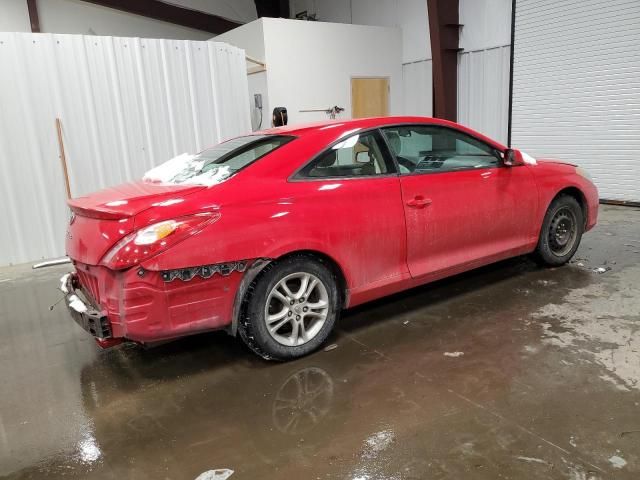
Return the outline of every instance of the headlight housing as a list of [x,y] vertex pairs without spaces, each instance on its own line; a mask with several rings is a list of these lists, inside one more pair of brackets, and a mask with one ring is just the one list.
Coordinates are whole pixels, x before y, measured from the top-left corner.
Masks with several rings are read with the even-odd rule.
[[197,233],[220,218],[220,212],[210,213],[192,215],[164,221],[153,224],[136,231],[126,236],[113,246],[102,259],[101,264],[115,270],[120,270],[134,266]]

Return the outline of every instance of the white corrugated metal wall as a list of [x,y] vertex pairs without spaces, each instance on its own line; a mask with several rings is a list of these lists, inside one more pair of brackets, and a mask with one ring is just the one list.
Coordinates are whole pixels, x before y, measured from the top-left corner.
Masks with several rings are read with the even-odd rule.
[[559,2],[555,0],[518,0],[516,5],[512,142],[534,156],[559,158],[584,166],[591,172],[603,198],[619,200],[640,201],[640,37],[640,2],[636,0],[578,0]]
[[55,117],[61,118],[73,197],[111,185],[138,178],[149,168],[183,152],[196,152],[223,139],[251,131],[245,57],[243,50],[222,43],[191,41],[47,34],[0,33],[0,226],[0,266],[64,255],[64,236],[68,218],[65,190],[55,127]]
[[510,56],[510,46],[502,46],[475,51],[464,52],[459,55],[458,70],[458,122],[480,131],[484,134],[505,144],[507,143],[508,118],[508,103]]
[[459,7],[460,22],[463,26],[460,31],[460,47],[464,49],[458,56],[458,121],[487,135],[503,143],[507,143],[508,119],[508,96],[509,92],[510,52],[511,0],[460,0]]
[[432,60],[420,60],[402,64],[403,80],[403,113],[409,115],[433,116],[433,111],[432,76]]

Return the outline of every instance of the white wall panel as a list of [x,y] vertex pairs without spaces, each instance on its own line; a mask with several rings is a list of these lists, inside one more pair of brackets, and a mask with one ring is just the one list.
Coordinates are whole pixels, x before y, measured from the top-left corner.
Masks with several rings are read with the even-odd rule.
[[460,47],[468,51],[482,50],[509,45],[511,41],[511,6],[512,0],[460,0],[459,7],[459,13],[460,23],[464,25],[460,33]]
[[509,86],[510,50],[509,46],[471,52],[464,52],[459,55],[458,74],[458,122],[468,126],[494,139],[506,144],[507,140],[508,118],[508,98]]
[[403,63],[407,63],[431,59],[431,53],[427,4],[426,0],[290,0],[291,16],[305,10],[310,14],[316,14],[318,20],[324,22],[351,23],[357,25],[396,27],[400,28],[402,32]]
[[22,0],[0,0],[0,31],[30,31],[31,27],[28,14],[27,2]]
[[352,10],[352,24],[398,27],[402,30],[402,36],[403,64],[420,60],[431,59],[431,53],[427,7],[427,2],[423,0],[351,0]]
[[[403,105],[402,86],[403,82],[401,57],[402,41],[400,28],[392,28],[320,22],[307,22],[285,19],[263,18],[248,25],[257,28],[261,22],[264,33],[266,70],[270,108],[285,106],[288,110],[290,124],[327,120],[326,112],[301,112],[301,110],[324,109],[337,105],[346,109],[336,118],[341,119],[351,118],[351,77],[388,77],[390,81],[389,111],[393,116],[402,113]],[[270,120],[271,112],[264,111]]]
[[638,157],[640,146],[640,2],[629,0],[590,0],[558,2],[554,0],[518,0],[516,10],[512,141],[514,145],[524,149],[534,156],[559,158],[586,167],[591,173],[604,199],[640,201],[640,164]]
[[295,18],[297,14],[306,11],[310,16],[315,14],[318,21],[341,23],[351,23],[351,2],[343,0],[290,0],[290,13],[292,18]]
[[429,116],[433,115],[432,61],[430,60],[403,64],[403,114],[408,115]]
[[0,265],[64,255],[64,237],[68,215],[54,119],[61,118],[73,197],[105,187],[138,178],[148,169],[182,152],[195,152],[222,139],[251,131],[244,51],[222,43],[208,42],[51,34],[0,33],[0,167],[0,225]]

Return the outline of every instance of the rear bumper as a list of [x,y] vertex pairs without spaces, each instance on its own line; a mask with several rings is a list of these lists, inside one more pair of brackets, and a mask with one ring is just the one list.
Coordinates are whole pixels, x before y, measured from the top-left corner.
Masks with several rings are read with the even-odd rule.
[[102,266],[91,266],[74,261],[76,271],[66,276],[66,302],[71,315],[77,323],[97,339],[116,341],[128,340],[143,343],[147,343],[175,338],[200,332],[224,328],[231,324],[235,295],[243,275],[238,271],[213,274],[209,279],[196,276],[188,280],[174,278],[168,281],[167,274],[135,268],[123,271],[114,271]]
[[114,339],[112,334],[111,325],[105,313],[91,303],[88,299],[86,294],[81,289],[76,275],[71,273],[64,276],[61,280],[60,290],[65,294],[65,301],[68,310],[71,316],[78,325],[94,337],[100,346],[104,347],[113,346],[121,342],[119,339]]
[[84,293],[80,288],[76,274],[67,274],[61,280],[61,289],[65,295],[65,300],[68,310],[72,317],[83,329],[99,339],[103,339],[112,338],[111,327],[105,314],[91,304],[87,299]]

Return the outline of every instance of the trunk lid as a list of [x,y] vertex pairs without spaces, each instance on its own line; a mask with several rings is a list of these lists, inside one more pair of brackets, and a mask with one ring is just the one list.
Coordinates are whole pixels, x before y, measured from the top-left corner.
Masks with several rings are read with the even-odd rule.
[[207,187],[200,185],[174,185],[147,183],[140,181],[127,183],[118,186],[107,188],[89,195],[69,200],[68,204],[72,211],[78,215],[91,218],[113,220],[131,217],[151,207],[173,201],[178,202],[182,201],[184,196],[199,191]]
[[68,204],[73,212],[68,227],[66,237],[66,253],[73,261],[96,266],[112,246],[134,230],[134,215],[156,206],[164,206],[182,202],[183,198],[207,187],[199,185],[172,185],[148,183],[139,181],[125,184],[105,189],[85,196],[70,200]]

